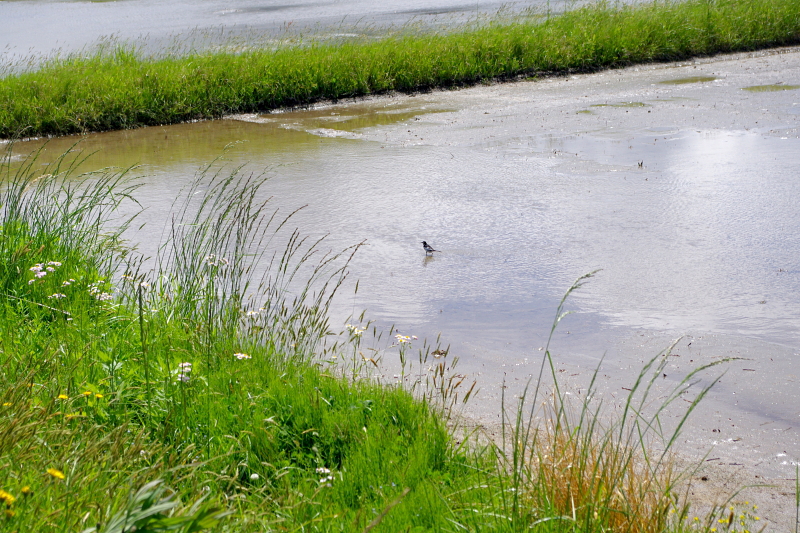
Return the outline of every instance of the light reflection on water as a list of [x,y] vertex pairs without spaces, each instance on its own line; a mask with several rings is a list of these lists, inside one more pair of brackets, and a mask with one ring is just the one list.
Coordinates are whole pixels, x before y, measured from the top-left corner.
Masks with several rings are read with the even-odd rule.
[[[797,298],[800,280],[796,252],[800,243],[797,231],[800,222],[793,198],[798,197],[798,184],[791,177],[793,162],[785,156],[798,148],[798,141],[744,132],[692,132],[632,141],[639,153],[644,153],[645,171],[617,178],[610,174],[596,189],[607,189],[596,202],[588,193],[586,209],[598,225],[588,225],[578,232],[583,261],[595,256],[608,274],[599,277],[592,296],[615,324],[677,330],[695,328],[766,338],[795,345],[799,340]],[[629,143],[593,142],[565,142],[567,151],[580,151],[600,163],[610,163],[628,148]]]
[[[440,137],[427,144],[423,130],[410,128],[417,117],[447,116],[448,108],[406,100],[381,100],[343,107],[85,136],[81,147],[94,152],[90,167],[140,165],[146,182],[139,195],[146,210],[141,219],[151,228],[131,236],[145,253],[154,252],[176,195],[201,166],[228,147],[220,164],[247,164],[256,173],[266,168],[272,177],[267,190],[283,213],[307,205],[292,221],[305,235],[329,235],[326,245],[335,251],[366,240],[350,267],[350,282],[359,281],[359,293],[343,290],[332,319],[339,328],[348,316],[367,309],[367,316],[382,325],[396,324],[404,334],[442,338],[462,359],[463,370],[498,377],[509,368],[540,356],[559,300],[572,281],[591,270],[602,269],[586,288],[576,293],[568,307],[582,311],[558,331],[558,347],[576,360],[600,358],[618,329],[641,328],[669,332],[699,331],[752,337],[794,345],[800,344],[800,264],[800,219],[794,199],[800,195],[792,154],[800,153],[800,142],[751,132],[692,131],[670,128],[634,133],[596,132],[564,136],[524,135],[510,131],[505,138],[463,145]],[[74,139],[55,139],[45,146],[49,154],[61,153]],[[384,131],[406,132],[407,143],[384,142]],[[426,259],[422,239],[442,252]],[[38,141],[16,145],[18,153],[42,144]],[[348,134],[337,138],[320,130]]]

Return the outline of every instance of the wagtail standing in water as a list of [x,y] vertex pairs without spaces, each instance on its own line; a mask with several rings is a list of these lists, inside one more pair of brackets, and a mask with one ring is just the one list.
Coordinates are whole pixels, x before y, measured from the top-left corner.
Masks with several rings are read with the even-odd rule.
[[438,251],[438,250],[433,249],[426,241],[422,241],[422,244],[424,249],[426,253],[426,255],[431,254]]

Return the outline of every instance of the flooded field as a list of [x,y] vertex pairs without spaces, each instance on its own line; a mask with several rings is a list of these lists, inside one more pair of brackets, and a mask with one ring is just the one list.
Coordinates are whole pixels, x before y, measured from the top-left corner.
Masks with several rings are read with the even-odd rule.
[[[394,324],[403,334],[442,339],[461,360],[461,370],[477,378],[482,388],[473,411],[486,422],[497,418],[502,384],[511,398],[537,370],[559,300],[577,276],[600,270],[566,305],[577,313],[562,321],[551,347],[565,378],[579,394],[587,377],[604,357],[599,386],[612,400],[623,395],[643,363],[683,335],[662,381],[674,384],[693,367],[725,357],[737,357],[689,430],[683,448],[704,452],[714,445],[714,461],[756,469],[770,478],[789,478],[798,459],[800,328],[800,186],[797,155],[800,151],[800,52],[796,49],[676,64],[656,65],[594,74],[321,106],[314,109],[51,140],[44,149],[57,155],[79,139],[84,150],[95,151],[90,167],[140,165],[136,171],[146,182],[140,193],[148,229],[129,236],[152,252],[176,194],[203,165],[224,152],[227,163],[270,172],[275,205],[287,212],[306,205],[293,221],[305,235],[326,236],[332,250],[365,241],[351,266],[351,281],[360,281],[357,295],[348,287],[341,295],[333,319],[340,328],[349,315],[365,310],[381,329]],[[15,145],[17,157],[45,144],[41,140]],[[441,252],[426,256],[422,239]]]

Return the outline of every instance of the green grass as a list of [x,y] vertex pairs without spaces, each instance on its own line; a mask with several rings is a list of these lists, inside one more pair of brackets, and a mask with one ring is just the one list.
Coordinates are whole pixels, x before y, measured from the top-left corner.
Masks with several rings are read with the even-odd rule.
[[414,91],[471,84],[484,80],[537,74],[610,68],[643,62],[677,60],[695,56],[800,43],[800,4],[793,0],[690,0],[684,3],[666,0],[629,7],[602,2],[554,16],[530,13],[513,21],[501,19],[452,32],[437,34],[402,31],[376,41],[365,39],[335,44],[314,42],[274,49],[255,49],[239,53],[199,53],[170,57],[145,57],[128,48],[57,58],[42,65],[36,71],[4,76],[0,81],[0,138],[54,135],[128,128],[220,117],[226,114],[254,112],[393,91]]
[[[236,168],[213,172],[211,164],[176,201],[174,222],[157,256],[145,261],[121,235],[134,219],[118,217],[120,205],[135,206],[136,188],[125,171],[73,175],[80,157],[73,152],[42,169],[35,155],[15,170],[3,164],[0,223],[0,485],[0,531],[154,532],[159,531],[341,531],[654,532],[711,531],[717,516],[693,523],[681,489],[681,473],[673,470],[668,452],[680,428],[662,433],[659,415],[682,404],[685,418],[708,390],[689,388],[701,368],[688,376],[653,408],[649,399],[668,357],[659,354],[642,370],[618,418],[609,420],[589,401],[569,404],[559,388],[548,345],[537,380],[517,404],[508,406],[499,443],[462,433],[448,414],[472,393],[441,349],[388,332],[380,353],[394,355],[405,379],[383,384],[369,369],[381,364],[361,355],[382,337],[371,325],[347,327],[332,345],[327,309],[346,272],[353,248],[338,254],[322,253],[322,243],[305,240],[271,212],[263,190],[265,179]],[[553,327],[565,316],[563,300]]]
[[[350,523],[361,529],[408,486],[413,500],[464,468],[445,459],[454,457],[444,419],[404,388],[385,388],[370,380],[341,379],[335,369],[312,357],[327,332],[326,302],[343,276],[347,255],[328,255],[309,263],[318,245],[281,228],[284,222],[263,214],[264,203],[256,200],[264,178],[204,175],[196,183],[208,188],[200,202],[186,202],[187,215],[178,218],[151,272],[120,239],[120,231],[107,232],[115,207],[132,199],[123,173],[71,177],[68,165],[60,160],[39,177],[33,159],[12,177],[2,197],[3,217],[1,234],[3,304],[0,313],[2,372],[0,376],[0,486],[16,499],[1,526],[23,531],[78,531],[93,525],[104,532],[135,489],[160,479],[191,502],[207,496],[209,501],[194,510],[177,509],[215,521],[223,507],[237,516],[227,526],[236,531],[323,523],[315,529],[334,530]],[[247,298],[252,269],[265,261],[272,263],[254,301]],[[163,484],[150,486],[131,505],[150,499],[170,501]],[[274,258],[266,257],[271,245],[263,237],[285,240]],[[299,285],[292,277],[302,270],[304,277]],[[194,187],[184,197],[198,198]],[[439,513],[421,518],[423,525]]]

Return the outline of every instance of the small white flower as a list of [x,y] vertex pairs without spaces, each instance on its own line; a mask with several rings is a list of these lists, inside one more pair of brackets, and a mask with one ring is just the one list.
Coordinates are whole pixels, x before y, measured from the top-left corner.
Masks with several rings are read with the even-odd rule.
[[49,296],[48,295],[48,299],[59,299],[66,298],[66,295],[62,293],[55,293]]
[[330,474],[331,470],[327,468],[323,467],[320,467],[316,468],[316,473],[321,474]]
[[41,264],[37,264],[29,268],[30,271],[35,272],[39,272],[42,270],[43,266]]
[[245,353],[234,353],[233,356],[239,360],[249,359],[253,358],[251,356]]
[[35,277],[37,278],[41,278],[47,275],[47,272],[43,271],[38,271],[35,273]]
[[251,317],[251,318],[255,317],[259,315],[259,311],[248,311],[246,314],[247,317]]
[[178,364],[178,367],[173,373],[177,375],[177,380],[186,383],[190,382],[190,374],[192,371],[192,363],[188,362],[183,362]]
[[361,336],[366,329],[366,327],[360,327],[349,324],[346,324],[346,328],[350,331],[351,335],[356,336]]
[[96,299],[100,301],[108,301],[113,299],[113,295],[109,293],[103,292],[100,293],[96,295]]
[[252,473],[250,476],[250,479],[253,480],[257,480],[261,477],[256,473]]
[[47,263],[49,264],[48,265],[56,267],[58,267],[62,266],[62,263],[60,262],[55,261],[51,261]]
[[62,282],[62,287],[71,285],[71,282],[67,280],[66,280]]
[[46,269],[48,272],[54,272],[55,270],[55,268],[51,266],[46,267]]
[[226,266],[230,263],[226,258],[222,257],[218,257],[213,254],[209,254],[211,255],[205,257],[204,260],[208,266]]

